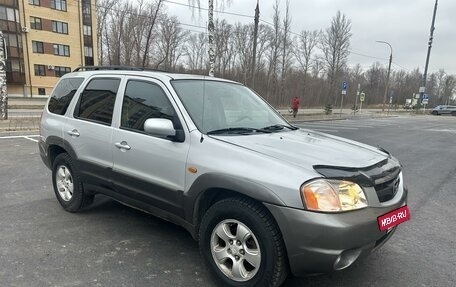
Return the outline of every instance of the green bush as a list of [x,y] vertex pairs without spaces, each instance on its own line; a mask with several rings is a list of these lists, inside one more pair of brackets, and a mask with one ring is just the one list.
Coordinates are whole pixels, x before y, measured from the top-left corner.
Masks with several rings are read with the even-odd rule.
[[326,115],[328,115],[332,114],[332,106],[331,104],[327,104],[324,109]]

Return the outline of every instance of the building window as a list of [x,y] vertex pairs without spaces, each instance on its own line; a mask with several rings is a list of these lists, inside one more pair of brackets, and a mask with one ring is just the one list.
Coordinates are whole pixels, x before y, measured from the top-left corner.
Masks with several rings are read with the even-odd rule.
[[21,37],[16,34],[4,33],[4,37],[6,44],[6,46],[11,47],[15,47],[22,48],[22,37]]
[[46,93],[45,88],[38,88],[38,95],[44,95],[42,96],[46,95]]
[[87,57],[93,57],[93,48],[94,47],[86,46],[84,48],[84,55]]
[[43,42],[36,41],[32,41],[33,54],[34,53],[44,53],[44,47]]
[[31,16],[30,19],[30,25],[31,29],[41,30],[42,29],[41,18]]
[[0,6],[0,19],[3,20],[7,20],[7,9],[6,7]]
[[39,65],[35,64],[34,67],[35,72],[35,76],[45,76],[46,74],[45,69],[45,65]]
[[29,2],[28,0],[29,4],[37,6],[40,6],[40,0],[29,0]]
[[54,55],[63,56],[70,56],[70,49],[68,45],[55,44],[53,45],[54,51]]
[[92,31],[91,26],[87,25],[83,25],[83,35],[87,36],[91,36],[92,35]]
[[61,77],[67,73],[70,73],[71,72],[71,68],[70,67],[66,67],[56,66],[54,68],[55,72],[55,76],[57,77]]
[[67,11],[67,1],[65,0],[51,0],[51,8],[57,10],[63,11]]
[[91,10],[90,3],[86,2],[83,2],[82,5],[82,13],[86,15],[90,15],[91,14]]
[[0,6],[0,19],[19,23],[18,10],[16,9],[4,7],[5,6]]
[[64,34],[68,34],[68,24],[64,22],[54,21],[52,21],[52,31],[58,33]]

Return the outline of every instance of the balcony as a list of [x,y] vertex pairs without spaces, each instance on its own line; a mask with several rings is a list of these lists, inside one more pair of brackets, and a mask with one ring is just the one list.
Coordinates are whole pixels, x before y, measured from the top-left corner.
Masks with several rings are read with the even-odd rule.
[[25,74],[17,71],[7,71],[6,73],[7,79],[7,83],[10,84],[25,84]]

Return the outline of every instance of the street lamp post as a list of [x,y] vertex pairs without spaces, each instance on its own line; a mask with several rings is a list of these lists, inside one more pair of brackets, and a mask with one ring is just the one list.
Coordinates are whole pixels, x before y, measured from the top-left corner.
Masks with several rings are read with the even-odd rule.
[[389,46],[390,50],[389,64],[388,67],[387,78],[385,88],[383,101],[382,108],[382,112],[384,112],[386,101],[388,89],[389,83],[390,74],[392,59],[392,47],[388,42],[384,41],[377,41],[375,42],[386,44]]

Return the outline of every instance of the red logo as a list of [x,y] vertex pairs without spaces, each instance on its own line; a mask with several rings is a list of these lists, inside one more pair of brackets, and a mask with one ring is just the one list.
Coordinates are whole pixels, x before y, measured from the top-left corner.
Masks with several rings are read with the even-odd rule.
[[396,226],[410,219],[410,213],[408,208],[407,205],[400,208],[383,215],[378,217],[377,219],[380,230],[381,231],[383,231],[395,226]]

